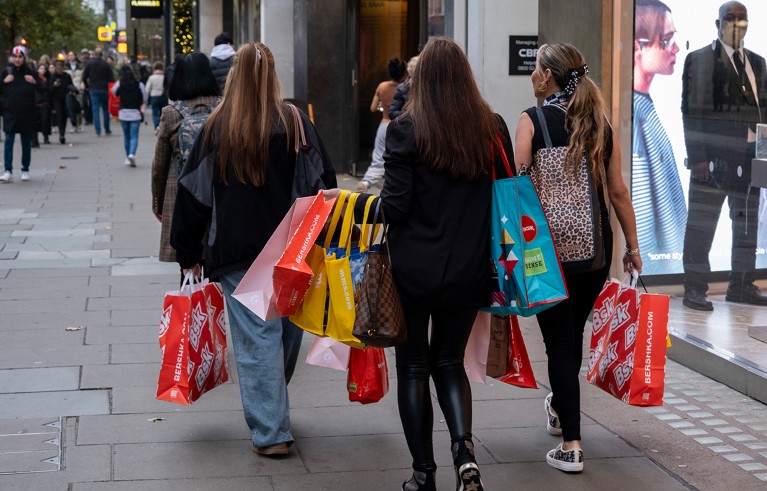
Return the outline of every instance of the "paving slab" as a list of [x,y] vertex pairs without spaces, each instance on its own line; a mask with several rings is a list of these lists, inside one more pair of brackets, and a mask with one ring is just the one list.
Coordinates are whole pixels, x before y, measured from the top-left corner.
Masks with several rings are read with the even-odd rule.
[[77,438],[77,445],[102,444],[182,442],[187,441],[213,441],[247,439],[251,435],[242,413],[242,409],[237,410],[209,412],[180,412],[161,415],[162,421],[152,422],[147,420],[155,417],[144,414],[93,416],[80,416]]
[[109,482],[73,483],[72,491],[211,491],[215,490],[228,491],[274,491],[271,482],[272,478],[265,476],[252,476],[254,477],[208,479],[197,478],[193,479],[172,479],[144,480]]
[[107,445],[90,445],[88,446],[74,446],[65,450],[63,455],[64,463],[61,471],[37,473],[22,473],[14,475],[0,476],[0,487],[5,491],[64,491],[70,488],[68,483],[88,481],[106,481],[111,479],[112,446]]
[[162,417],[162,413],[210,412],[240,410],[240,418],[244,420],[240,395],[239,386],[232,383],[224,384],[207,393],[199,400],[190,405],[181,405],[164,401],[160,401],[155,398],[157,388],[156,383],[160,368],[158,364],[154,373],[154,382],[152,386],[116,387],[112,390],[112,414],[145,414]]
[[114,446],[114,480],[203,478],[256,476],[265,475],[295,474],[306,472],[303,462],[297,457],[296,450],[292,448],[290,457],[282,459],[265,459],[257,457],[250,449],[250,440],[246,439],[231,441],[134,444],[119,444]]
[[111,311],[110,322],[111,326],[130,326],[151,325],[159,327],[160,317],[162,310],[162,304],[163,300],[159,298],[157,308],[145,310],[123,310]]
[[[13,368],[56,367],[80,365],[97,366],[108,363],[109,357],[109,346],[95,345],[88,346],[80,345],[71,346],[67,345],[58,346],[46,344],[37,347],[33,346],[15,349],[8,347],[0,347],[0,369]],[[12,333],[19,331],[6,331]]]
[[41,283],[35,288],[16,288],[9,286],[0,286],[0,300],[20,300],[35,299],[39,301],[46,301],[49,299],[59,299],[64,298],[73,300],[73,309],[77,310],[82,299],[86,299],[89,297],[109,297],[109,288],[94,286],[79,286],[70,284],[68,281],[64,283],[59,281],[55,283]]
[[321,407],[291,408],[291,424],[294,434],[302,438],[315,437],[326,437],[344,435],[361,435],[390,433],[395,434],[402,434],[402,428],[396,402],[392,404],[373,404],[364,406],[356,405]]
[[110,313],[105,311],[101,312],[72,312],[46,313],[36,314],[32,312],[16,314],[3,314],[0,318],[0,331],[23,330],[52,330],[59,329],[63,330],[67,327],[76,326],[110,326]]
[[[42,278],[38,277],[17,277],[15,278],[4,278],[0,279],[0,289],[4,290],[8,289],[11,290],[15,289],[34,290],[35,288],[44,287],[45,285],[54,284],[52,288],[56,288],[63,280],[59,277]],[[66,285],[73,287],[86,287],[91,279],[86,276],[66,278]]]
[[[116,287],[124,288],[137,291],[141,293],[142,289],[150,285],[168,285],[170,290],[178,286],[179,275],[178,268],[172,274],[165,274],[167,273],[136,276],[101,276],[90,278],[90,285],[113,285]],[[129,296],[120,294],[112,296]],[[113,290],[117,292],[122,290]]]
[[85,343],[90,345],[103,344],[109,344],[113,345],[113,353],[115,346],[122,344],[149,343],[159,346],[158,342],[159,322],[157,326],[104,326],[88,327],[86,331]]
[[79,385],[80,367],[59,367],[55,368],[10,369],[0,370],[0,393],[35,392],[70,390],[77,390]]
[[104,390],[92,390],[90,391],[65,391],[26,393],[0,394],[0,419],[25,418],[33,418],[103,414],[109,414],[109,392]]
[[65,278],[86,276],[84,277],[104,276],[109,274],[108,268],[92,268],[89,263],[87,266],[74,268],[42,268],[13,270],[9,272],[7,278],[41,278],[50,277]]
[[121,311],[147,310],[154,309],[159,313],[162,311],[163,303],[163,295],[157,296],[137,296],[114,298],[92,298],[88,299],[87,306],[87,311],[94,311],[107,310],[112,312]]
[[33,312],[38,313],[49,313],[71,311],[84,311],[86,304],[85,298],[50,298],[42,301],[32,296],[32,299],[14,300],[0,300],[0,310],[5,314],[12,314]]
[[111,355],[110,362],[114,364],[153,363],[161,364],[162,355],[157,338],[157,333],[155,329],[155,333],[141,344],[117,344],[111,345]]
[[[151,387],[156,388],[161,363],[157,363],[108,365],[104,363],[100,365],[89,365],[83,367],[81,382],[81,388],[86,389],[124,387]],[[103,346],[97,345],[93,347],[99,347],[104,348]]]

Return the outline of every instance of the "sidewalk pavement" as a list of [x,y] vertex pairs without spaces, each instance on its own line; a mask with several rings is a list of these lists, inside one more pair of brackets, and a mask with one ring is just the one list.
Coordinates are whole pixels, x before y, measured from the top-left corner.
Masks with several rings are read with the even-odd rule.
[[[344,373],[300,364],[289,389],[296,442],[287,459],[276,460],[255,456],[250,450],[248,429],[243,419],[234,365],[229,368],[236,381],[215,389],[190,407],[154,400],[160,357],[157,335],[164,292],[178,286],[178,266],[157,262],[160,225],[151,213],[149,183],[154,140],[150,126],[141,127],[137,169],[123,166],[122,131],[113,121],[113,136],[97,139],[88,126],[82,134],[67,134],[68,145],[47,145],[33,152],[30,181],[0,185],[0,472],[0,490],[172,490],[395,490],[410,474],[410,460],[397,413],[393,350],[388,350],[391,391],[379,404],[364,406],[347,402]],[[546,432],[542,401],[548,392],[545,356],[534,318],[521,322],[541,389],[520,389],[490,380],[487,385],[472,384],[475,444],[487,490],[532,489],[590,489],[659,490],[755,488],[761,480],[714,454],[669,427],[650,411],[626,406],[587,384],[582,384],[585,472],[570,476],[547,466],[544,455],[559,442]],[[447,429],[435,399],[435,444],[439,489],[454,489]],[[353,189],[357,179],[339,175],[340,185]],[[307,349],[313,336],[305,335],[303,349]]]

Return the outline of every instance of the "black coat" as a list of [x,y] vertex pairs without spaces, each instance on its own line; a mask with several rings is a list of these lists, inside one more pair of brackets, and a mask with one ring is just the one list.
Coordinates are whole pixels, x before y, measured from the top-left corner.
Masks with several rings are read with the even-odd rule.
[[[431,306],[488,306],[491,282],[490,243],[490,219],[492,188],[492,177],[488,174],[468,182],[449,178],[446,174],[431,170],[420,160],[411,119],[404,117],[391,122],[387,128],[386,149],[384,154],[385,182],[381,195],[385,217],[389,225],[390,252],[394,277],[401,297],[405,303],[419,303]],[[500,136],[505,140],[505,152],[513,170],[514,160],[510,134],[503,119],[498,115]],[[501,158],[497,157],[495,167],[499,177],[506,177]]]
[[[756,97],[759,102],[759,107],[747,104],[741,90],[741,85],[733,65],[720,41],[692,52],[686,57],[683,70],[682,109],[684,133],[689,165],[701,162],[714,162],[724,174],[719,178],[731,183],[739,181],[746,186],[750,181],[751,158],[755,155],[754,143],[747,143],[748,128],[754,130],[756,123],[765,121],[765,110],[767,106],[767,69],[764,58],[748,50],[744,51],[753,70],[756,84]],[[736,175],[739,165],[742,169],[742,175]]]
[[[3,96],[3,131],[7,133],[34,134],[36,130],[36,109],[35,102],[36,94],[45,92],[45,89],[36,72],[25,65],[18,67],[10,64],[3,72],[1,81]],[[4,80],[8,74],[14,75],[14,80],[6,84]],[[36,83],[30,83],[25,80],[25,75],[31,75]]]

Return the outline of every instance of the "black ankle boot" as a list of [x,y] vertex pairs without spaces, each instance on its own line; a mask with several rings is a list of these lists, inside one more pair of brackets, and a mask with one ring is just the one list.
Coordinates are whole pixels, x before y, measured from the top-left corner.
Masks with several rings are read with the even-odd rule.
[[404,491],[436,491],[435,475],[435,471],[425,472],[414,470],[411,478],[403,483],[401,489]]
[[469,439],[460,439],[452,443],[451,448],[456,476],[456,491],[465,491],[469,490],[476,491],[485,491],[481,480],[479,470],[476,461],[473,442]]

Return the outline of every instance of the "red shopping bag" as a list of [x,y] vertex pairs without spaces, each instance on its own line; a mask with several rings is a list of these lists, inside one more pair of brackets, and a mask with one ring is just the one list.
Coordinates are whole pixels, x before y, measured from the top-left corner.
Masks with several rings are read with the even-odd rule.
[[326,201],[321,190],[314,198],[284,250],[273,270],[274,305],[277,311],[283,316],[293,315],[297,312],[305,295],[309,288],[313,274],[311,267],[307,263],[307,257],[322,229],[333,207],[335,200]]
[[378,402],[389,390],[388,369],[384,349],[375,347],[369,347],[364,349],[351,348],[347,386],[350,401],[365,404]]
[[120,98],[112,94],[112,89],[116,82],[108,82],[108,91],[107,89],[108,97],[108,105],[109,113],[116,118],[119,114],[120,104]]
[[598,297],[594,307],[592,334],[590,346],[587,381],[599,387],[627,404],[641,406],[662,406],[669,302],[668,295],[639,294],[633,285],[627,285],[615,279],[609,279]]
[[508,368],[506,373],[499,377],[495,377],[500,381],[512,385],[524,388],[529,388],[538,389],[537,385],[522,336],[517,316],[511,315],[502,319],[507,319],[509,332],[508,355]]
[[223,293],[220,284],[205,281],[189,285],[185,284],[191,277],[190,273],[180,291],[169,292],[165,295],[159,340],[162,353],[162,364],[159,376],[156,399],[183,404],[192,404],[204,393],[228,381],[226,354],[226,326]]
[[[275,294],[273,278],[274,268],[284,252],[289,241],[298,228],[311,205],[318,197],[312,197],[298,198],[276,229],[231,296],[240,302],[260,318],[264,320],[271,320],[282,316],[276,309],[274,299]],[[335,200],[328,200],[331,207]]]

